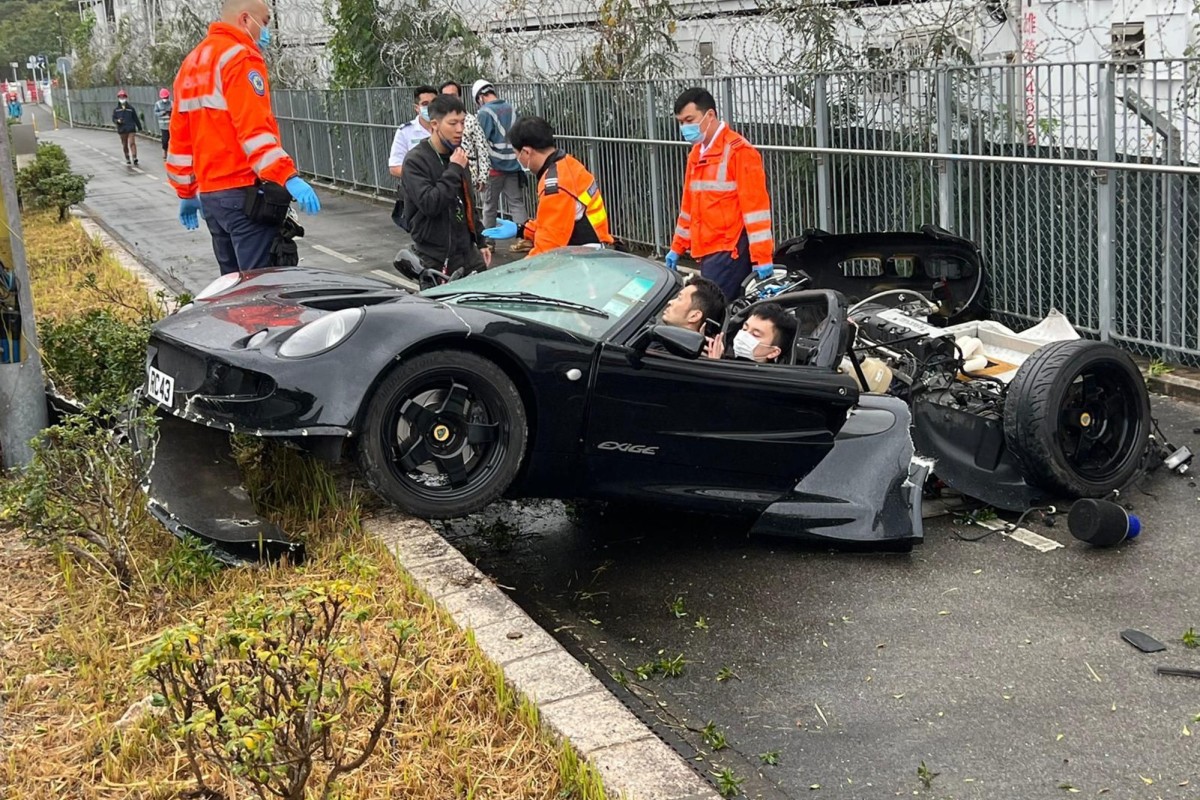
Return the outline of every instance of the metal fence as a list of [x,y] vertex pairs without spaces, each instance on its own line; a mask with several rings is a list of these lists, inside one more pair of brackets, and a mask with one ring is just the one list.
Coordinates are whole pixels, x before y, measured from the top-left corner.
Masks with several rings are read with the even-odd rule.
[[[1147,61],[1134,66],[1105,63],[1042,64],[632,82],[521,83],[498,87],[521,113],[543,115],[556,127],[563,145],[589,165],[604,190],[615,234],[661,253],[670,243],[687,152],[672,115],[674,97],[696,82],[711,89],[726,120],[759,147],[765,159],[777,242],[815,226],[833,232],[912,230],[932,221],[981,244],[994,309],[1016,321],[1038,319],[1054,307],[1066,313],[1079,328],[1176,361],[1200,362],[1200,134],[1195,89],[1200,79],[1200,61]],[[342,186],[389,197],[395,187],[386,163],[395,128],[413,116],[411,90],[396,87],[342,91],[274,90],[272,98],[286,147],[307,174]],[[113,89],[71,93],[77,123],[108,125]],[[135,108],[148,112],[157,90],[129,89]]]

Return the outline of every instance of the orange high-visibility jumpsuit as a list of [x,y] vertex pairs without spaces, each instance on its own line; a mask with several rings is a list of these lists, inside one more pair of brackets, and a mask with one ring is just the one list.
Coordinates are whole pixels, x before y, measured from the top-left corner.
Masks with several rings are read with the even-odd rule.
[[535,219],[526,222],[523,228],[523,236],[535,244],[527,258],[556,248],[570,245],[597,244],[611,245],[614,241],[609,229],[607,211],[596,180],[583,164],[571,155],[560,150],[549,157],[540,174],[538,186],[538,203]]
[[[756,266],[772,264],[774,259],[771,207],[761,155],[746,139],[723,124],[707,147],[700,143],[693,146],[689,154],[679,214],[671,249],[680,254],[690,250],[693,257],[701,261],[703,271],[705,257],[728,253],[727,261],[738,263],[745,262],[744,273],[748,275],[750,263]],[[738,246],[744,234],[750,258]],[[715,277],[730,296],[726,282]],[[739,284],[743,275],[736,277],[734,285]]]
[[208,34],[185,59],[174,82],[174,107],[170,123],[170,139],[166,165],[169,181],[181,199],[195,197],[198,192],[213,192],[250,186],[259,178],[281,184],[298,173],[295,164],[282,147],[278,125],[271,110],[266,65],[257,45],[244,30],[223,22],[216,22],[209,26]]

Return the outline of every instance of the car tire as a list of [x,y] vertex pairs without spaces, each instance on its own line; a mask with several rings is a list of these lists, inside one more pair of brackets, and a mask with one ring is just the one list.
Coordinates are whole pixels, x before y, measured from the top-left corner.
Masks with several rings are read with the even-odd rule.
[[1004,411],[1005,441],[1020,465],[1028,483],[1074,497],[1102,497],[1125,486],[1141,466],[1151,429],[1149,399],[1143,378],[1128,354],[1113,345],[1087,340],[1048,343],[1034,352],[1020,367],[1008,388]]
[[521,396],[509,376],[496,364],[478,355],[458,350],[438,350],[406,359],[383,380],[369,402],[358,449],[360,469],[374,491],[406,512],[425,518],[447,518],[463,516],[484,508],[509,488],[521,465],[527,440],[527,417]]

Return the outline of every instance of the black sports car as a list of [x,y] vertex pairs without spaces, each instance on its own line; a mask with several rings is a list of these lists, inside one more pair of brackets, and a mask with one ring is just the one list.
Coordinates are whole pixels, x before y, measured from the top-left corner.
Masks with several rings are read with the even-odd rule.
[[[414,293],[374,278],[306,268],[255,271],[221,278],[153,329],[148,351],[146,393],[165,411],[212,429],[286,438],[329,457],[354,454],[372,488],[397,506],[419,517],[455,517],[475,511],[502,495],[645,501],[749,519],[752,532],[906,546],[922,537],[920,494],[928,465],[914,457],[908,404],[901,398],[860,393],[853,377],[838,370],[849,340],[845,299],[832,290],[788,292],[772,299],[818,321],[779,365],[702,358],[704,335],[659,323],[660,313],[681,284],[678,274],[638,256],[604,250],[564,249]],[[190,460],[161,444],[153,508],[173,530],[197,532],[230,547],[279,538],[248,519],[214,520]],[[185,424],[193,453],[200,427]]]

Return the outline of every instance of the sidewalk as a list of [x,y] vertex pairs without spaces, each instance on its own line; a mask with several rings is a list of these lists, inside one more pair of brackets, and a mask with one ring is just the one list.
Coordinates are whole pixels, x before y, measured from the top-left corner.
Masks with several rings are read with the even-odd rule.
[[[140,163],[137,167],[125,165],[117,134],[113,131],[62,127],[55,132],[49,111],[36,109],[39,141],[54,142],[65,149],[74,171],[91,176],[83,207],[96,221],[176,291],[197,292],[219,275],[206,226],[187,232],[177,220],[178,199],[166,180],[160,145],[146,137],[138,141]],[[322,208],[316,216],[299,215],[306,232],[298,241],[301,265],[370,275],[412,287],[391,265],[398,249],[411,246],[411,239],[390,220],[391,199],[372,200],[317,186]],[[499,264],[521,257],[508,252],[508,242],[503,242],[496,256]]]

